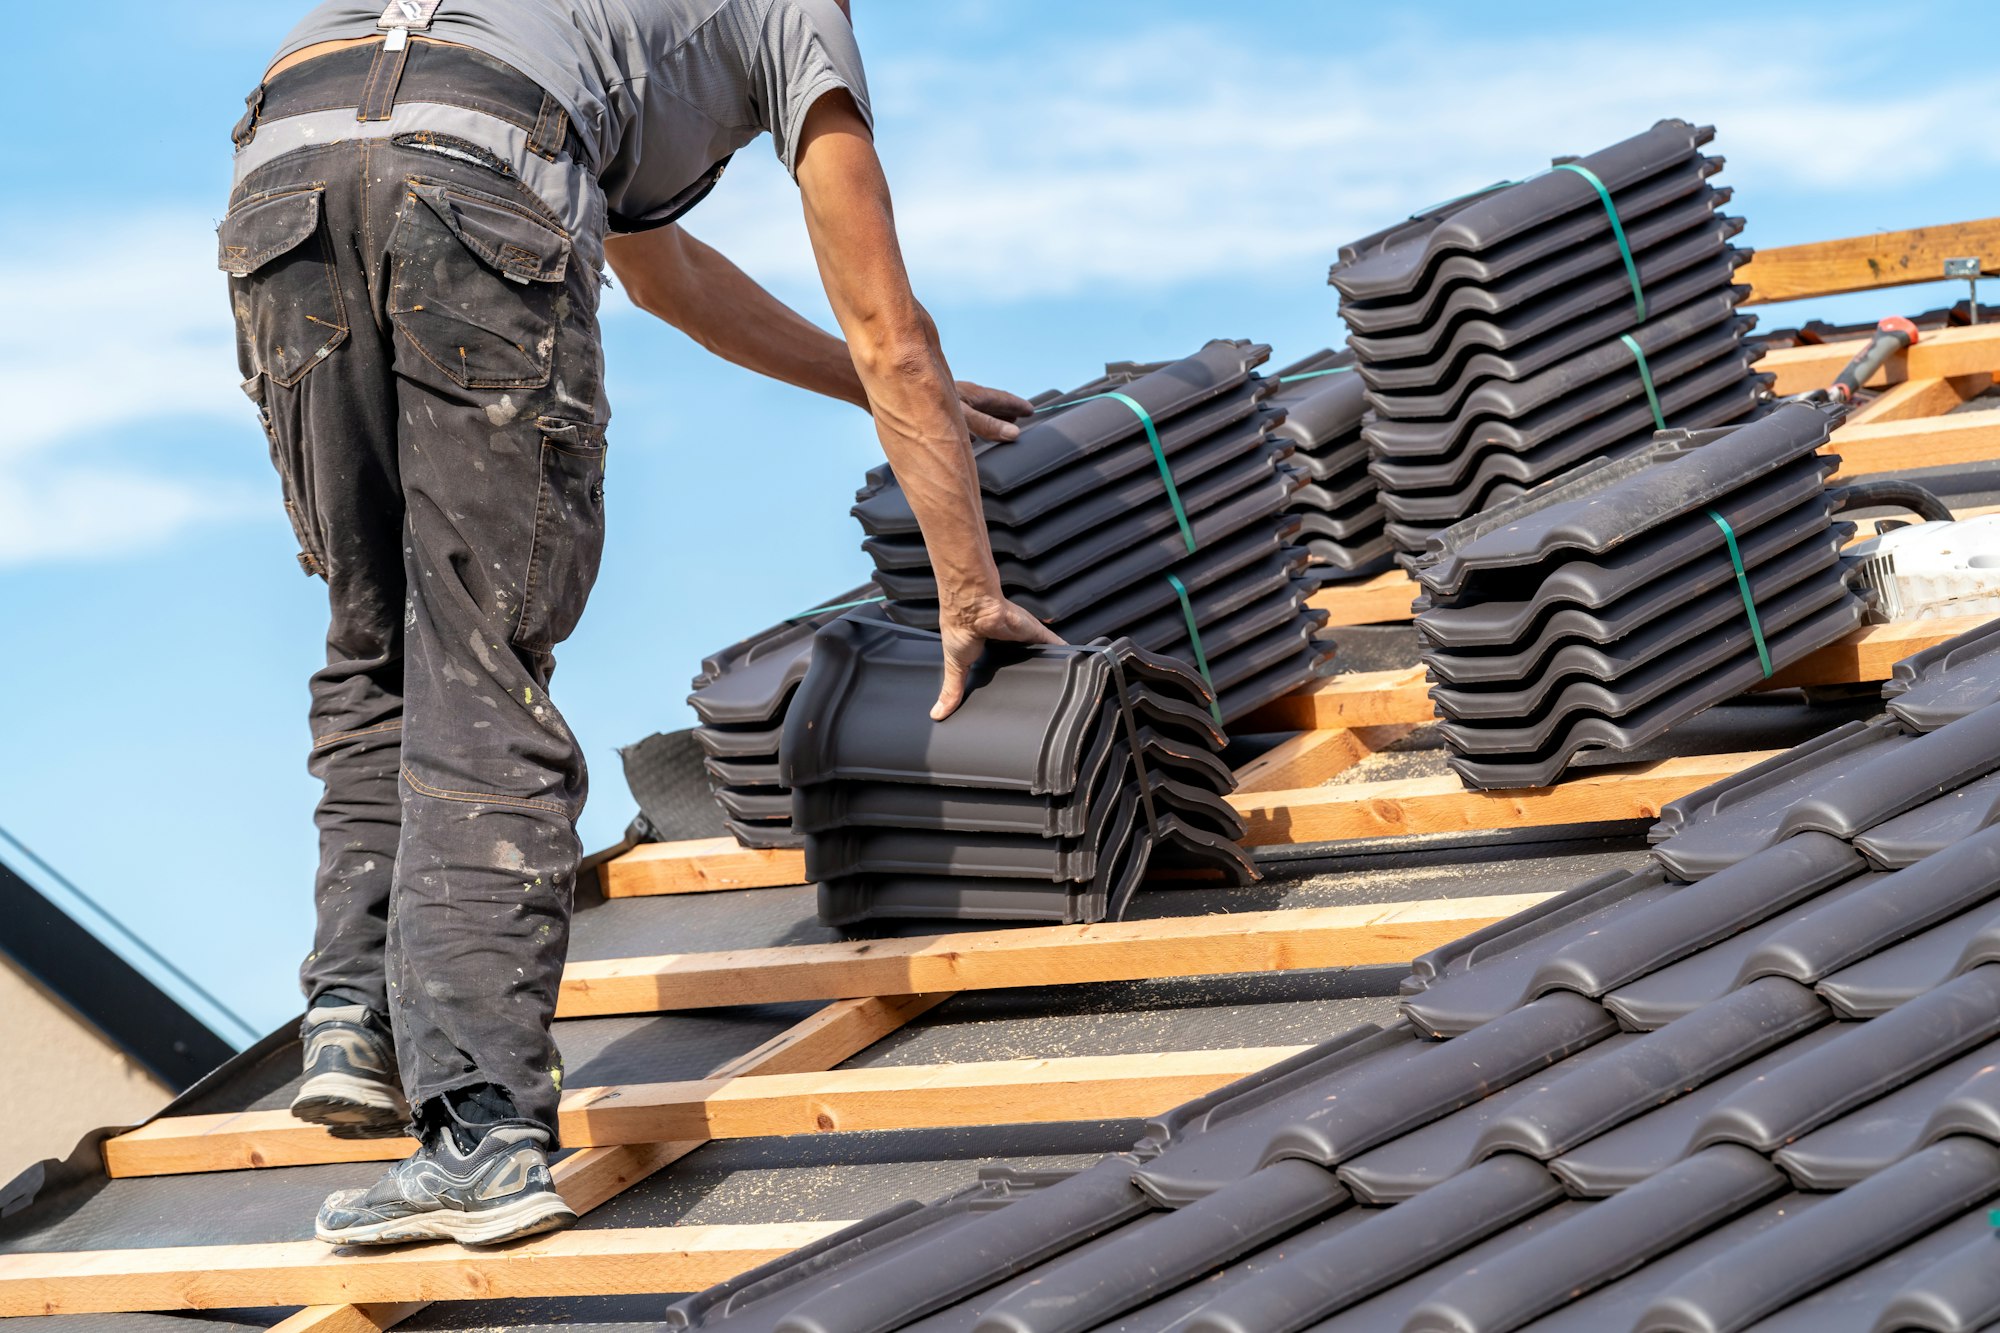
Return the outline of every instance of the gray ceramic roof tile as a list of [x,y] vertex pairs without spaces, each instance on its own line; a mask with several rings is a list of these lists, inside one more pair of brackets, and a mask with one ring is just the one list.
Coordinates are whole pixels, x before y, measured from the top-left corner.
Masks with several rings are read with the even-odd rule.
[[1695,1149],[1719,1143],[1735,1143],[1772,1153],[1815,1128],[2000,1034],[2000,967],[1982,967],[1866,1022],[1852,1025],[1835,1040],[1788,1065],[1784,1077],[1745,1088],[1710,1110],[1692,1134]]
[[2000,699],[2000,618],[1899,661],[1883,693],[1889,697],[1889,711],[1916,731],[1934,730]]
[[[1926,1333],[1974,1333],[2000,1319],[2000,1266],[1993,1263],[1994,1236],[1986,1208],[1981,1207],[1856,1273],[1851,1285],[1866,1285],[1864,1290],[1853,1293],[1857,1325],[1875,1333],[1892,1330],[1922,1330]],[[1850,1281],[1828,1287],[1796,1308],[1806,1321],[1792,1322],[1787,1310],[1758,1325],[1759,1333],[1813,1333],[1826,1326],[1826,1311],[1813,1308],[1849,1294]]]
[[1795,837],[1763,851],[1710,878],[1666,896],[1621,920],[1618,930],[1596,932],[1568,944],[1541,964],[1529,983],[1529,993],[1540,994],[1560,988],[1596,998],[1716,942],[1864,871],[1866,862],[1842,841],[1824,835]]
[[[1498,462],[1546,457],[1557,461],[1585,445],[1594,449],[1636,435],[1650,439],[1654,428],[1643,379],[1635,374],[1627,351],[1623,371],[1514,423],[1476,417],[1450,436],[1435,432],[1427,439],[1406,430],[1396,452],[1383,451],[1371,470],[1378,479],[1399,491],[1423,491],[1466,486],[1484,456],[1491,454]],[[1745,382],[1758,348],[1740,346],[1742,329],[1730,326],[1676,346],[1650,365],[1662,409],[1684,425],[1682,411],[1711,395]],[[1367,429],[1370,442],[1382,440],[1392,427],[1414,424],[1377,421]],[[1565,452],[1544,454],[1540,451],[1560,443]]]
[[[1813,903],[1810,910],[1759,941],[1742,963],[1740,977],[1785,976],[1809,985],[1900,940],[1977,906],[2000,893],[2000,828],[1971,834],[1891,875],[1869,877],[1865,892],[1851,894],[1836,902]],[[1933,800],[1931,806],[1946,805],[1951,795]]]
[[1476,1161],[1499,1151],[1517,1151],[1545,1161],[1562,1156],[1596,1136],[1647,1113],[1832,1020],[1831,1010],[1805,987],[1769,977],[1722,996],[1654,1032],[1609,1040],[1597,1047],[1612,1057],[1603,1065],[1579,1064],[1580,1055],[1553,1068],[1542,1084],[1487,1121],[1472,1155]]
[[1686,1237],[1710,1230],[1786,1189],[1785,1178],[1763,1156],[1742,1149],[1723,1147],[1701,1151],[1627,1191],[1529,1239],[1510,1253],[1507,1263],[1484,1267],[1442,1283],[1403,1323],[1404,1333],[1505,1333],[1679,1246]]
[[2000,821],[2000,773],[1990,773],[1910,811],[1883,821],[1854,839],[1854,845],[1878,865],[1890,870],[1908,867],[1955,844]]
[[1894,1164],[1940,1135],[1932,1135],[1933,1117],[1944,1102],[1983,1070],[1991,1070],[2000,1058],[2000,1043],[1989,1042],[1900,1085],[1796,1140],[1773,1155],[1773,1160],[1802,1189],[1824,1192],[1845,1189]]
[[1714,873],[1772,844],[1777,828],[1792,805],[1822,782],[1872,760],[1879,752],[1907,744],[1911,738],[1894,720],[1884,718],[1868,723],[1853,722],[1667,804],[1650,832],[1654,857],[1678,877],[1695,878]]
[[1853,1025],[1833,1023],[1822,1025],[1613,1128],[1552,1160],[1548,1165],[1572,1193],[1587,1197],[1609,1196],[1643,1181],[1693,1152],[1692,1135],[1711,1110],[1743,1089],[1784,1076],[1784,1068],[1842,1036]]
[[[1472,438],[1505,439],[1521,449],[1594,417],[1588,405],[1604,410],[1599,395],[1636,386],[1643,392],[1629,348],[1617,338],[1518,382],[1496,379],[1483,382],[1445,419],[1407,409],[1403,400],[1390,394],[1371,397],[1387,413],[1366,425],[1366,436],[1383,460],[1440,456]],[[1727,290],[1708,294],[1652,317],[1631,335],[1647,354],[1657,382],[1666,382],[1736,346],[1753,321],[1736,313],[1736,302]],[[1573,406],[1579,398],[1588,406],[1582,411]]]
[[[1481,254],[1528,234],[1554,237],[1545,246],[1550,252],[1576,239],[1547,225],[1570,216],[1585,217],[1596,225],[1586,236],[1609,230],[1596,195],[1586,182],[1571,173],[1549,172],[1505,188],[1440,207],[1437,212],[1344,247],[1331,282],[1350,300],[1381,300],[1414,290],[1447,254]],[[1665,119],[1646,132],[1578,160],[1602,180],[1616,203],[1623,193],[1685,165],[1713,135],[1713,130]]]
[[[1620,695],[1652,665],[1672,663],[1672,674],[1690,676],[1728,659],[1727,630],[1745,619],[1741,590],[1734,580],[1699,597],[1686,597],[1678,608],[1632,626],[1629,632],[1606,643],[1574,641],[1556,647],[1516,680],[1463,685],[1439,683],[1430,692],[1441,716],[1455,720],[1516,720],[1534,716],[1570,682],[1585,679],[1605,684]],[[1754,570],[1749,579],[1766,631],[1777,629],[1845,594],[1837,579],[1814,578],[1834,568],[1838,548],[1823,536],[1808,543],[1801,559],[1775,563]]]
[[[1500,252],[1478,259],[1460,255],[1449,259],[1405,300],[1349,301],[1342,319],[1374,348],[1398,333],[1441,326],[1469,313],[1495,314],[1556,289],[1588,281],[1607,268],[1623,271],[1623,254],[1607,225],[1599,225],[1594,233],[1533,260],[1521,261]],[[1680,193],[1656,206],[1621,217],[1625,240],[1635,258],[1712,223],[1723,201],[1718,192],[1704,185],[1698,171],[1689,170],[1668,180]],[[1545,237],[1528,238],[1534,248],[1547,249]]]
[[[1559,318],[1553,302],[1549,311],[1536,310],[1509,329],[1482,330],[1481,337],[1506,339],[1507,346],[1476,342],[1467,337],[1443,357],[1414,362],[1372,363],[1364,360],[1359,371],[1372,394],[1429,392],[1446,413],[1485,378],[1521,379],[1624,335],[1638,325],[1627,285],[1626,296],[1570,319]],[[1730,290],[1735,269],[1748,260],[1748,251],[1722,247],[1720,252],[1648,285],[1647,296],[1665,309],[1719,290]],[[1529,338],[1518,330],[1530,321],[1539,331]]]
[[1300,1328],[1376,1294],[1561,1201],[1562,1189],[1547,1172],[1526,1158],[1505,1154],[1474,1166],[1397,1207],[1366,1215],[1366,1225],[1349,1225],[1313,1245],[1304,1246],[1259,1278],[1215,1298],[1187,1324],[1187,1333],[1268,1333],[1272,1330]]
[[[1537,631],[1540,621],[1567,607],[1608,609],[1669,577],[1676,581],[1719,567],[1734,576],[1725,541],[1713,521],[1699,514],[1684,516],[1600,556],[1578,556],[1535,569],[1527,587],[1502,588],[1499,596],[1461,597],[1445,602],[1426,595],[1418,602],[1420,635],[1440,649],[1515,648]],[[1831,507],[1823,493],[1823,469],[1814,461],[1803,461],[1738,492],[1716,506],[1739,536],[1739,550],[1747,564],[1758,565],[1827,527]]]
[[2000,1191],[2000,1149],[1977,1139],[1957,1137],[1932,1146],[1859,1184],[1786,1226],[1772,1229],[1687,1275],[1656,1298],[1637,1326],[1648,1329],[1736,1330],[1883,1256]]
[[1778,825],[1778,838],[1812,829],[1848,839],[1993,770],[2000,762],[2000,703],[1994,703],[1968,715],[1950,727],[1934,731],[1819,784],[1794,805]]
[[1410,1199],[1467,1169],[1496,1150],[1487,1148],[1495,1123],[1509,1116],[1524,1099],[1544,1099],[1550,1088],[1573,1079],[1582,1085],[1603,1086],[1599,1063],[1622,1052],[1636,1037],[1617,1034],[1587,1047],[1534,1074],[1492,1092],[1474,1103],[1354,1157],[1339,1168],[1339,1177],[1361,1202],[1380,1207]]
[[[1010,492],[982,491],[982,506],[989,523],[1004,526],[1025,525],[1075,502],[1078,496],[1124,483],[1135,476],[1157,475],[1157,459],[1143,433],[1081,456],[1066,452],[1068,441],[1060,435],[1038,431],[1011,442],[985,446],[976,451],[983,473],[995,471],[999,451],[1013,451],[1024,443],[1056,464],[1047,474]],[[1219,436],[1239,436],[1261,424],[1270,430],[1278,414],[1260,411],[1260,386],[1252,379],[1179,415],[1157,422],[1161,445],[1180,476],[1190,456]],[[869,535],[914,534],[920,529],[906,496],[890,475],[862,490],[852,512]],[[1127,416],[1136,430],[1138,420],[1127,410]]]
[[1678,890],[1657,867],[1637,872],[1613,872],[1530,910],[1479,931],[1414,960],[1412,981],[1420,987],[1402,1001],[1407,1016],[1434,1037],[1464,1033],[1534,998],[1529,986],[1541,964],[1572,941],[1600,933]]
[[[1519,645],[1431,654],[1426,666],[1442,681],[1452,685],[1515,680],[1549,671],[1551,659],[1559,652],[1574,652],[1577,645],[1616,643],[1640,632],[1683,606],[1710,603],[1718,593],[1727,596],[1736,591],[1734,572],[1726,561],[1698,560],[1682,567],[1671,580],[1655,580],[1599,609],[1563,604],[1540,619]],[[1853,534],[1852,524],[1837,524],[1801,538],[1782,526],[1762,528],[1746,537],[1741,547],[1746,566],[1755,571],[1753,589],[1785,586],[1832,566],[1844,541]],[[1740,592],[1734,610],[1741,615]]]
[[[1863,874],[1828,888],[1667,966],[1637,978],[1602,997],[1603,1004],[1627,1027],[1645,1032],[1671,1024],[1754,981],[1750,978],[1750,960],[1764,941],[1823,911],[1838,911],[1838,904],[1867,890],[1884,876]],[[1701,882],[1704,887],[1720,877]]]
[[[1603,243],[1579,249],[1577,267],[1562,258],[1545,264],[1539,272],[1501,285],[1500,290],[1467,286],[1443,300],[1437,321],[1408,332],[1352,333],[1349,340],[1370,383],[1385,383],[1384,366],[1423,362],[1429,374],[1442,379],[1450,367],[1478,349],[1514,349],[1545,333],[1561,331],[1605,308],[1620,310],[1628,328],[1639,324],[1632,302],[1630,279],[1620,251],[1607,235]],[[1643,286],[1658,286],[1697,266],[1729,253],[1729,241],[1742,230],[1742,220],[1698,209],[1699,226],[1662,237],[1650,247],[1634,246],[1633,257]]]
[[1580,471],[1562,485],[1497,510],[1456,536],[1450,547],[1421,562],[1417,576],[1432,595],[1453,595],[1466,588],[1478,573],[1542,563],[1561,550],[1599,555],[1676,516],[1695,513],[1811,454],[1826,443],[1841,414],[1790,401],[1763,417],[1704,443],[1678,444],[1669,432],[1651,455]]
[[[1748,653],[1750,637],[1746,629],[1741,635],[1745,655],[1659,693],[1645,689],[1645,701],[1616,716],[1596,711],[1591,684],[1570,686],[1555,707],[1568,715],[1524,728],[1477,731],[1465,722],[1443,723],[1440,729],[1458,752],[1449,764],[1469,785],[1484,788],[1513,788],[1551,785],[1579,752],[1598,749],[1627,753],[1663,735],[1672,727],[1706,708],[1740,694],[1766,679],[1757,656]],[[1766,642],[1772,661],[1792,662],[1841,639],[1859,625],[1864,609],[1859,601],[1846,596],[1787,629],[1767,633]],[[1543,736],[1537,752],[1516,758],[1505,750],[1509,733]]]
[[[1264,1149],[1267,1162],[1297,1157],[1332,1166],[1481,1098],[1616,1033],[1616,1024],[1598,1005],[1570,993],[1558,993],[1542,997],[1461,1037],[1430,1046],[1389,1077],[1366,1081],[1350,1075],[1343,1096],[1323,1102],[1282,1126]],[[1148,1181],[1164,1163],[1146,1168]]]
[[1816,989],[1845,1016],[1875,1017],[1935,988],[1981,960],[1977,957],[1980,932],[1996,920],[1994,909],[1987,904],[1952,917],[1848,965],[1817,983]]
[[990,1333],[1080,1333],[1342,1207],[1349,1198],[1332,1173],[1308,1163],[1293,1160],[1253,1174],[1111,1243],[1041,1269],[1033,1283],[1019,1286],[987,1306],[977,1327]]

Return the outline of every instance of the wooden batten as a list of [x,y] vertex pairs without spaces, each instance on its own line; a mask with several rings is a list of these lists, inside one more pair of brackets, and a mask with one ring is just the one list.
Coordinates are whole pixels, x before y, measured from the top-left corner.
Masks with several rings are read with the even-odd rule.
[[2000,271],[2000,217],[1801,244],[1758,249],[1734,278],[1752,289],[1744,304],[1759,304],[1944,280],[1944,263],[1949,258],[1974,257],[1983,260],[1986,273]]

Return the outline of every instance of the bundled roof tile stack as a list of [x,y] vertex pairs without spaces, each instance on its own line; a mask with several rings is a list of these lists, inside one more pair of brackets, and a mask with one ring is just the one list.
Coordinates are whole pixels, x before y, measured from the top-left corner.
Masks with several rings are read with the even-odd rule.
[[1331,276],[1376,419],[1365,429],[1392,539],[1405,554],[1420,551],[1427,536],[1591,458],[1621,457],[1644,448],[1657,425],[1697,429],[1737,422],[1769,398],[1768,380],[1750,371],[1762,349],[1742,340],[1755,322],[1735,311],[1747,288],[1732,284],[1732,273],[1749,255],[1729,245],[1742,223],[1717,211],[1731,194],[1706,184],[1723,163],[1698,151],[1714,132],[1671,119],[1634,138],[1534,177],[1460,198],[1343,248]]
[[[1204,670],[1213,684],[1225,722],[1296,688],[1327,667],[1331,648],[1315,639],[1326,617],[1304,605],[1315,584],[1306,574],[1307,552],[1297,544],[1301,523],[1286,507],[1309,476],[1293,461],[1294,441],[1274,432],[1281,416],[1262,401],[1270,384],[1252,374],[1270,350],[1253,343],[1216,341],[1192,356],[1151,369],[1112,366],[1104,380],[1049,402],[1013,443],[979,448],[977,457],[987,521],[1006,594],[1073,643],[1121,637]],[[888,468],[877,468],[854,505],[892,620],[933,629],[938,624],[937,589],[914,515]]]
[[1293,494],[1288,508],[1303,519],[1299,538],[1316,563],[1344,575],[1366,572],[1390,553],[1391,547],[1363,430],[1366,413],[1365,388],[1356,373],[1353,353],[1322,350],[1279,371],[1268,404],[1287,413],[1275,432],[1295,444],[1294,462],[1307,472],[1308,482]]
[[1257,877],[1237,844],[1243,825],[1221,797],[1234,788],[1233,774],[1218,756],[1225,739],[1211,716],[1212,698],[1199,676],[1174,661],[1141,652],[1128,642],[1022,649],[998,666],[990,653],[958,711],[939,724],[926,711],[937,684],[941,647],[935,633],[850,617],[822,629],[784,727],[780,772],[793,794],[795,827],[805,834],[807,878],[818,885],[820,917],[835,926],[882,920],[991,919],[1090,922],[1119,917],[1154,859],[1223,871],[1235,884]]
[[1414,568],[1422,589],[1416,622],[1453,767],[1471,787],[1546,786],[1584,749],[1630,751],[1695,713],[1747,688],[1859,625],[1866,604],[1849,588],[1839,552],[1852,527],[1833,524],[1825,480],[1839,460],[1820,453],[1842,409],[1794,401],[1740,427],[1701,433],[1667,432],[1638,456],[1590,464],[1440,534]]
[[879,602],[879,589],[863,584],[826,604],[829,609],[784,621],[704,659],[688,700],[701,723],[693,734],[702,751],[711,789],[724,814],[726,827],[744,846],[756,848],[797,848],[804,842],[791,825],[791,793],[778,776],[779,736],[794,693],[810,665],[815,631],[845,614],[868,615]]
[[1965,639],[1912,668],[1896,709],[1921,705],[1921,731],[1900,714],[1847,728],[1669,806],[1646,865],[1593,880],[1418,960],[1396,1022],[1361,1027],[1157,1119],[1134,1149],[1075,1173],[989,1171],[979,1186],[935,1205],[907,1204],[678,1305],[668,1325],[733,1333],[802,1328],[953,1333],[1289,1333],[1672,1333],[1990,1330],[2000,1318],[2000,1272],[1989,1210],[2000,1195],[2000,664],[1990,633],[1983,647]]

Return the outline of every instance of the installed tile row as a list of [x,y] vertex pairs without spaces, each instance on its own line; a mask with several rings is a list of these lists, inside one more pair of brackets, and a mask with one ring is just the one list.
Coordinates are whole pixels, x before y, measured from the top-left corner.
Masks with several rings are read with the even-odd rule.
[[821,919],[830,924],[961,919],[1090,922],[1120,917],[1152,864],[1216,870],[1232,885],[1257,877],[1240,847],[1242,821],[1222,799],[1235,785],[1201,677],[1173,660],[1141,652],[1126,641],[990,652],[977,670],[964,704],[944,722],[933,722],[920,704],[935,692],[941,649],[935,633],[849,617],[822,629],[783,731],[779,777],[792,793],[794,827],[804,834],[807,878],[818,886]]
[[1375,419],[1365,430],[1391,538],[1405,554],[1422,550],[1426,537],[1591,458],[1619,458],[1644,448],[1657,428],[1704,429],[1743,419],[1769,399],[1768,380],[1750,369],[1762,349],[1743,340],[1754,322],[1735,310],[1747,289],[1733,283],[1734,269],[1748,257],[1729,243],[1743,224],[1718,212],[1730,194],[1707,183],[1723,163],[1700,152],[1714,131],[1670,120],[1596,154],[1559,162],[1548,172],[1456,199],[1345,247],[1331,274]]
[[1649,865],[1593,881],[1418,960],[1397,1022],[1359,1028],[1157,1119],[1134,1149],[1067,1177],[989,1172],[979,1187],[932,1205],[908,1205],[675,1307],[670,1327],[938,1333],[1287,1333],[1299,1329],[1422,1333],[1697,1333],[1919,1329],[1971,1333],[2000,1322],[2000,1271],[1988,1209],[2000,1189],[2000,809],[1982,789],[2000,779],[2000,635],[1972,635],[1913,660],[1894,699],[1908,712],[1853,726],[1672,805],[1659,823]]
[[1453,768],[1473,787],[1547,786],[1584,750],[1632,751],[1701,710],[1750,687],[1859,625],[1866,603],[1851,590],[1839,551],[1853,529],[1833,523],[1825,481],[1839,460],[1821,452],[1841,414],[1839,406],[1786,403],[1752,423],[1710,432],[1664,432],[1642,451],[1619,460],[1598,459],[1444,531],[1412,563],[1422,589],[1416,621]]
[[[1147,369],[1111,367],[1105,379],[1047,402],[1014,442],[977,448],[977,463],[989,532],[1005,592],[1072,644],[1117,637],[1205,670],[1226,722],[1298,687],[1326,668],[1330,650],[1315,637],[1326,616],[1304,605],[1314,586],[1298,519],[1287,508],[1311,476],[1295,459],[1296,442],[1276,432],[1284,415],[1265,401],[1270,384],[1252,373],[1270,351],[1260,344],[1219,341],[1186,358]],[[892,620],[923,628],[937,625],[937,587],[914,515],[889,468],[872,471],[854,506]]]

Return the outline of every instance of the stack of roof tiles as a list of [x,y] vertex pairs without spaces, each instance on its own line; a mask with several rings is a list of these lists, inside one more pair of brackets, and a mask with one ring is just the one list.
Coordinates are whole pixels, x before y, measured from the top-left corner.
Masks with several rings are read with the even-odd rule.
[[1768,381],[1750,370],[1761,349],[1742,342],[1755,321],[1736,313],[1747,288],[1733,285],[1732,273],[1749,255],[1729,245],[1742,222],[1716,212],[1731,193],[1706,184],[1723,163],[1698,151],[1714,132],[1671,119],[1634,138],[1535,177],[1457,199],[1344,248],[1331,276],[1376,419],[1365,429],[1392,541],[1406,554],[1421,550],[1426,536],[1593,457],[1621,457],[1644,447],[1657,424],[1696,429],[1739,421],[1768,398]]
[[[1071,643],[1118,637],[1206,670],[1226,722],[1294,689],[1327,668],[1331,648],[1315,638],[1326,617],[1304,604],[1315,583],[1306,575],[1307,552],[1296,544],[1301,523],[1286,507],[1309,475],[1293,461],[1294,441],[1274,432],[1282,416],[1263,402],[1270,384],[1252,374],[1270,350],[1256,343],[1216,341],[1192,356],[1151,369],[1112,366],[1102,381],[1045,403],[1015,441],[978,449],[977,464],[992,543],[1006,593]],[[854,505],[892,620],[928,629],[938,624],[937,587],[914,515],[889,469],[877,468]]]
[[1278,372],[1268,403],[1287,414],[1275,433],[1295,443],[1294,462],[1308,473],[1308,482],[1292,495],[1288,510],[1301,516],[1300,540],[1315,562],[1341,574],[1365,573],[1390,553],[1391,545],[1363,430],[1366,413],[1365,388],[1356,374],[1353,353],[1322,350]]
[[1991,1329],[2000,1318],[2000,1266],[1989,1208],[2000,1189],[2000,637],[1989,631],[1911,660],[1886,718],[1848,726],[1667,807],[1643,864],[1593,880],[1418,960],[1396,1022],[1359,1028],[1157,1119],[1135,1149],[1072,1175],[989,1172],[980,1186],[931,1206],[906,1205],[675,1307],[669,1325],[708,1329],[968,1333],[1291,1333],[1736,1333]]
[[1237,844],[1243,824],[1221,797],[1234,788],[1233,774],[1218,756],[1225,739],[1211,716],[1212,697],[1194,671],[1120,641],[1087,647],[1042,646],[984,660],[963,703],[948,720],[933,723],[926,708],[937,686],[941,646],[935,633],[849,617],[822,629],[784,727],[781,771],[793,794],[795,827],[805,833],[807,879],[818,885],[820,917],[829,924],[970,918],[1086,922],[1119,918],[1154,859],[1221,871],[1237,885],[1256,876]]
[[704,659],[688,700],[701,724],[693,733],[703,753],[710,786],[723,811],[727,829],[745,846],[757,848],[797,848],[804,840],[792,827],[790,791],[779,778],[779,738],[792,698],[811,661],[814,631],[845,614],[867,614],[878,597],[878,589],[866,584],[827,603],[830,609],[786,620]]
[[1792,402],[1744,426],[1703,433],[1667,432],[1635,457],[1590,464],[1442,533],[1414,566],[1422,589],[1416,623],[1453,767],[1469,785],[1485,788],[1547,785],[1584,749],[1628,751],[1843,635],[1859,624],[1866,606],[1846,582],[1839,550],[1852,528],[1830,522],[1833,504],[1823,484],[1839,460],[1818,452],[1842,414],[1838,406]]

